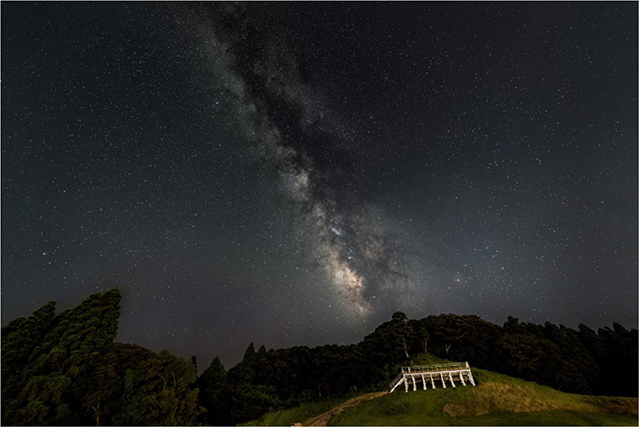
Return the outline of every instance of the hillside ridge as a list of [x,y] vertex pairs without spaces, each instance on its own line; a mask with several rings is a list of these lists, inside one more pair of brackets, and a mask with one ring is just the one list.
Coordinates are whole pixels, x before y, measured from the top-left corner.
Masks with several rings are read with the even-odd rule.
[[[555,425],[559,426],[582,425],[634,426],[638,424],[638,398],[590,396],[560,392],[547,386],[497,373],[471,367],[478,386],[466,386],[459,385],[455,388],[431,388],[405,392],[398,390],[392,393],[386,391],[370,392],[350,398],[319,414],[294,421],[297,409],[272,412],[255,421],[251,425],[326,426],[331,425],[363,426],[368,425],[386,426],[437,425]],[[433,356],[422,354],[415,359],[433,361]]]

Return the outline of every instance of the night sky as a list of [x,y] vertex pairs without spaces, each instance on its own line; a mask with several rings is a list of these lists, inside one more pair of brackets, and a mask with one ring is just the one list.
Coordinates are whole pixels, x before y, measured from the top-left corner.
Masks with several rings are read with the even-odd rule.
[[603,327],[617,321],[628,328],[638,326],[638,3],[90,3],[2,3],[2,325],[56,298],[58,311],[78,303],[92,293],[118,285],[124,293],[118,340],[198,359],[200,371],[218,354],[227,368],[237,362],[250,342],[271,348],[355,343],[400,309],[413,319],[441,313],[474,314],[501,326],[509,314],[527,322]]

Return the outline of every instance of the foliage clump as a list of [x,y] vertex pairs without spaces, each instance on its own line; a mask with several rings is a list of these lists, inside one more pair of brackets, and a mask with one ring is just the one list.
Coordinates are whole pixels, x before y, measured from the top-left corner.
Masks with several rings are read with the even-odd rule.
[[34,312],[30,317],[17,319],[2,328],[2,425],[183,425],[192,423],[202,410],[197,404],[196,371],[191,361],[178,358],[165,351],[156,354],[139,346],[113,343],[117,333],[121,295],[118,287],[102,293],[93,294],[80,304],[55,316],[55,302],[50,302]]

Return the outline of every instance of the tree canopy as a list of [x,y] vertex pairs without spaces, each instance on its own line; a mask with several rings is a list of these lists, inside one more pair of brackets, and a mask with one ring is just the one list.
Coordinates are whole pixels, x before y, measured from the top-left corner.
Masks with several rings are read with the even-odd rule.
[[121,295],[118,287],[102,293],[95,293],[78,305],[55,316],[55,302],[50,302],[37,310],[29,317],[17,319],[2,328],[2,425],[90,425],[111,424],[134,425],[184,425],[192,423],[202,410],[197,403],[198,391],[193,386],[196,381],[196,371],[191,361],[178,358],[165,351],[156,354],[139,346],[113,343],[117,333]]

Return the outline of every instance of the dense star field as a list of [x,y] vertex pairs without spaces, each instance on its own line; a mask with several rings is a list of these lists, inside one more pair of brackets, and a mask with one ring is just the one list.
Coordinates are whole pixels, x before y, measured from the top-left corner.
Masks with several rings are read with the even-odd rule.
[[197,355],[202,369],[218,354],[227,367],[239,360],[250,341],[270,347],[356,342],[398,310],[415,319],[441,313],[475,314],[501,325],[510,314],[525,321],[601,327],[615,322],[637,328],[638,306],[638,3],[33,3],[2,2],[2,325],[55,298],[60,309],[76,304],[93,291],[120,285],[123,297],[118,340],[186,356]]

